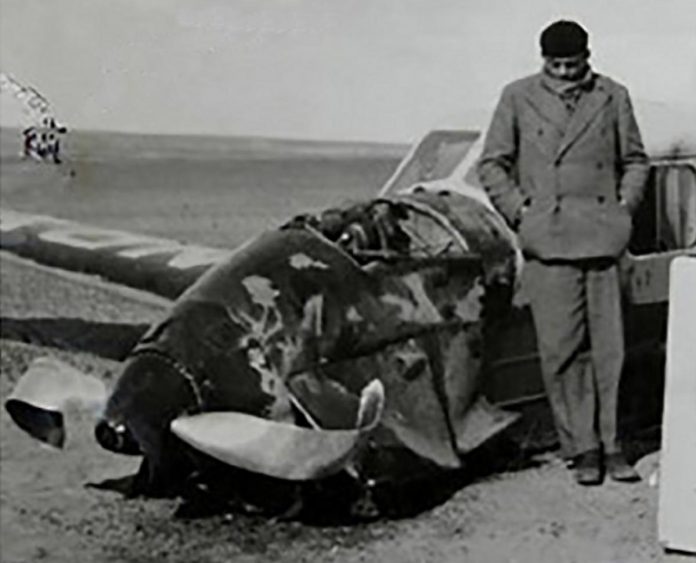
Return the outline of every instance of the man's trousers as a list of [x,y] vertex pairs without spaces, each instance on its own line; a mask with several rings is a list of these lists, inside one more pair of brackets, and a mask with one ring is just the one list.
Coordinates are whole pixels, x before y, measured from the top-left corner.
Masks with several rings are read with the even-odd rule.
[[594,449],[602,448],[606,454],[618,451],[617,430],[617,414],[619,383],[624,357],[624,344],[619,271],[615,260],[593,260],[544,262],[530,258],[525,264],[524,277],[525,290],[529,297],[535,326],[545,388],[552,410],[561,445],[561,453],[566,459]]

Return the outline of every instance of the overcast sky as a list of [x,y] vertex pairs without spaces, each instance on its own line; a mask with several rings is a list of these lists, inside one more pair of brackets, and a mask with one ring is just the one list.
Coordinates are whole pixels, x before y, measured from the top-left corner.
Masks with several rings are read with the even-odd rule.
[[[0,0],[0,68],[20,81],[33,86],[52,102],[57,116],[71,127],[127,131],[201,133],[330,139],[410,141],[434,126],[469,127],[478,125],[478,109],[494,105],[503,83],[539,69],[538,34],[545,25],[561,17],[578,19],[589,30],[595,68],[627,84],[634,96],[677,104],[696,104],[696,0],[99,0]],[[17,105],[3,93],[0,120],[5,125],[17,120]]]

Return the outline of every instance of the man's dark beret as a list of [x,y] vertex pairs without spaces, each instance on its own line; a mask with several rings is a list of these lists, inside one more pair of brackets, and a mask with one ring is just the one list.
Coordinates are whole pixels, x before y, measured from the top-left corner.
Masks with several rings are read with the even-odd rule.
[[584,28],[575,22],[564,20],[560,20],[549,25],[541,34],[540,41],[542,55],[546,57],[571,57],[583,54],[588,50],[588,35]]

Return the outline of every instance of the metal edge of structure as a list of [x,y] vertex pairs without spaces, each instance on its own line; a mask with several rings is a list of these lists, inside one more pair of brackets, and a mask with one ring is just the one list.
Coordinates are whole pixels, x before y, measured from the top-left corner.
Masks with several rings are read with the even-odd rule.
[[696,347],[696,268],[696,257],[679,257],[672,262],[671,269],[666,371],[661,456],[658,525],[658,539],[665,549],[696,553],[696,431]]

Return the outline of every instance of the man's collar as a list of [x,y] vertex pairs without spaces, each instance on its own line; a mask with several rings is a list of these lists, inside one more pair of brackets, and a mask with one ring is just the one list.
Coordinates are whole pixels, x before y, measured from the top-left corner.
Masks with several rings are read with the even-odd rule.
[[543,87],[555,94],[562,97],[567,95],[571,95],[579,91],[591,91],[597,82],[598,75],[589,66],[586,72],[580,79],[573,81],[564,81],[551,76],[542,70],[540,74],[540,81]]

